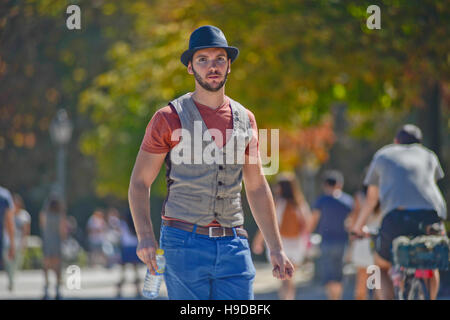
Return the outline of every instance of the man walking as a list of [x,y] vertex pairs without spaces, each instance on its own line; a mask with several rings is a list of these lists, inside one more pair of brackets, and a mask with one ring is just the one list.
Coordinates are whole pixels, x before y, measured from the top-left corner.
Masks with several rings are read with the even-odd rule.
[[[394,299],[393,285],[388,273],[392,265],[393,258],[391,252],[393,239],[402,235],[412,235],[416,236],[424,234],[419,225],[428,225],[441,222],[446,219],[447,211],[445,201],[435,181],[444,178],[444,173],[436,155],[421,144],[422,134],[419,128],[410,124],[406,124],[398,131],[393,144],[388,145],[377,151],[373,158],[364,182],[368,187],[366,201],[352,230],[356,234],[363,235],[362,228],[379,200],[383,217],[375,248],[375,262],[381,269],[381,291],[383,299]],[[435,270],[430,286],[430,299],[436,299],[439,287],[439,271]]]
[[322,239],[320,246],[320,250],[321,254],[318,263],[318,268],[322,283],[325,286],[328,299],[333,300],[338,300],[342,298],[343,288],[342,281],[343,277],[344,255],[347,244],[348,237],[345,224],[347,219],[353,208],[353,200],[351,196],[343,191],[344,179],[342,173],[336,170],[329,170],[324,173],[323,186],[323,193],[316,201],[313,207],[312,215],[313,219],[311,233],[317,228],[316,232],[321,235]]
[[156,269],[155,251],[158,247],[150,218],[149,191],[164,161],[166,166],[167,194],[162,210],[162,222],[160,244],[165,251],[166,261],[165,281],[170,299],[253,299],[253,283],[255,272],[249,248],[247,233],[243,227],[244,220],[241,197],[242,181],[244,181],[247,198],[253,215],[269,246],[274,278],[285,279],[292,277],[293,267],[283,251],[276,219],[274,203],[271,192],[263,173],[258,147],[256,122],[252,113],[240,104],[225,95],[225,84],[232,63],[237,57],[239,52],[237,48],[229,46],[221,30],[212,26],[201,26],[190,35],[189,48],[181,55],[181,61],[195,80],[195,91],[171,101],[169,105],[157,111],[148,125],[132,174],[129,189],[129,202],[139,242],[136,253],[153,274]]

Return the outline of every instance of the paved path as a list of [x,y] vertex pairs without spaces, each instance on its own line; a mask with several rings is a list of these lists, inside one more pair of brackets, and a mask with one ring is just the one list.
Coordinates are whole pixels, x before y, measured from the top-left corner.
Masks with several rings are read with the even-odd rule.
[[[80,289],[68,289],[70,273],[66,273],[61,291],[63,299],[117,299],[117,291],[116,284],[121,277],[121,266],[115,266],[109,269],[101,267],[80,269]],[[7,290],[7,278],[5,272],[0,272],[0,300],[15,299],[41,299],[43,294],[44,277],[42,271],[38,270],[19,271],[16,278],[16,286],[12,292]],[[324,288],[313,281],[313,265],[309,263],[295,273],[295,281],[297,289],[296,300],[325,300],[326,296]],[[281,282],[272,277],[271,267],[268,263],[254,262],[257,271],[254,286],[255,300],[278,300],[277,291]],[[125,273],[127,281],[122,290],[122,299],[143,299],[136,296],[136,290],[134,284],[134,270],[129,266]],[[354,274],[350,267],[345,273],[343,300],[353,300]],[[447,285],[446,291],[440,293],[439,299],[450,300],[450,291]],[[160,299],[167,299],[167,293],[164,283],[161,288]],[[145,266],[140,266],[139,271],[142,280],[145,275]],[[51,284],[55,284],[55,277],[51,273],[50,280]],[[50,290],[50,297],[54,297],[55,293],[51,285]]]
[[[116,284],[120,280],[122,271],[120,266],[115,266],[109,269],[101,267],[79,269],[80,273],[80,289],[69,289],[71,285],[76,285],[76,281],[72,281],[74,273],[69,269],[64,269],[64,280],[61,289],[62,296],[66,299],[117,299],[117,291]],[[17,272],[15,287],[11,293],[7,288],[8,283],[6,273],[0,271],[0,299],[41,299],[43,295],[44,278],[42,270],[29,270]],[[254,263],[257,271],[254,286],[255,296],[267,297],[270,299],[278,299],[275,293],[279,285],[279,281],[272,276],[272,269],[270,265],[266,263]],[[122,299],[136,299],[136,291],[134,283],[134,271],[131,266],[127,266],[125,276],[127,282],[122,289]],[[312,264],[295,273],[295,280],[298,285],[309,281],[312,276]],[[54,297],[54,284],[56,280],[53,273],[50,273],[50,286],[49,291],[50,297]],[[162,299],[167,299],[167,293],[165,285],[163,283],[160,295]],[[139,268],[139,274],[142,280],[146,272],[145,265]]]

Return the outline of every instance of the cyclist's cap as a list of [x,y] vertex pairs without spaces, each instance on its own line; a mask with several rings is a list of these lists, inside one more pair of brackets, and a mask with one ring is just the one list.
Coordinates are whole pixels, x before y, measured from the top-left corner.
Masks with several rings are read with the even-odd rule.
[[340,171],[334,170],[328,170],[324,172],[323,177],[323,181],[327,184],[333,186],[337,185],[335,184],[343,185],[344,183],[344,179],[343,175]]
[[396,137],[397,140],[399,144],[406,144],[421,143],[422,141],[422,133],[420,129],[416,126],[412,124],[406,124],[397,132]]

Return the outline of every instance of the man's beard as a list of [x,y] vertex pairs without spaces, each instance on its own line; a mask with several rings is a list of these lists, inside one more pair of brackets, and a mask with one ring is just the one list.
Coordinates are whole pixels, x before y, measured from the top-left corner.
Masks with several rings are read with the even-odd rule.
[[[198,73],[197,73],[193,67],[192,68],[194,75],[195,78],[202,88],[203,88],[208,91],[212,92],[216,92],[222,88],[226,82],[229,68],[229,66],[228,66],[226,71],[225,74],[223,81],[220,82],[217,87],[211,87],[207,82],[203,81]],[[207,74],[206,78],[207,77],[211,75],[221,75],[217,73],[213,73],[215,74]]]

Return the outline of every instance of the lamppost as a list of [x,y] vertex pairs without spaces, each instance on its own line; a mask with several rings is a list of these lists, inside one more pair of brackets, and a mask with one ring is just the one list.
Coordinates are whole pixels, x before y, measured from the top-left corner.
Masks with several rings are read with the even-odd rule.
[[72,135],[73,126],[71,122],[65,109],[60,109],[55,116],[52,121],[50,127],[50,134],[52,141],[56,144],[58,148],[57,155],[57,182],[58,190],[63,200],[65,197],[65,157],[66,159],[65,148],[70,140]]

